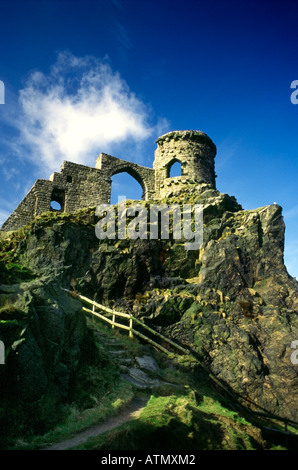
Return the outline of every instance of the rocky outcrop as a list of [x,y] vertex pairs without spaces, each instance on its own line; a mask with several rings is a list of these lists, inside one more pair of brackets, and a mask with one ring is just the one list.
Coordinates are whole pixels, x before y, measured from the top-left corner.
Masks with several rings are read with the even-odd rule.
[[[186,283],[172,288],[166,295],[154,294],[142,307],[144,316],[153,324],[162,326],[167,335],[192,348],[215,375],[235,392],[256,404],[280,415],[294,420],[298,420],[298,368],[291,360],[291,343],[298,338],[298,282],[288,274],[283,261],[284,237],[284,225],[281,207],[275,204],[251,211],[240,210],[234,199],[201,186],[202,192],[196,200],[204,204],[204,242],[195,260],[182,253],[183,259],[178,260],[170,254],[165,261],[167,275],[179,275],[179,264]],[[187,279],[187,271],[193,275]]]
[[[34,274],[35,279],[46,278],[51,280],[47,285],[72,288],[95,300],[133,313],[183,345],[191,348],[209,370],[234,392],[276,414],[298,421],[298,393],[297,366],[291,362],[291,343],[298,339],[298,283],[287,272],[283,259],[285,229],[281,207],[275,204],[249,211],[244,211],[235,198],[219,192],[208,184],[193,184],[184,189],[173,190],[163,202],[169,204],[197,203],[204,205],[204,240],[200,250],[185,250],[183,240],[98,240],[95,235],[96,218],[94,208],[74,214],[45,214],[37,218],[23,230],[8,236],[2,243],[2,258],[13,252],[13,260]],[[20,344],[19,366],[25,383],[26,368],[31,364],[26,358],[35,356],[36,370],[41,371],[38,376],[31,374],[32,393],[37,395],[46,388],[50,376],[59,384],[60,394],[70,375],[65,368],[65,360],[74,367],[79,354],[83,333],[79,307],[53,287],[42,287],[36,279],[28,291],[18,284],[18,295],[24,304],[18,308],[23,312],[31,311],[32,340]]]

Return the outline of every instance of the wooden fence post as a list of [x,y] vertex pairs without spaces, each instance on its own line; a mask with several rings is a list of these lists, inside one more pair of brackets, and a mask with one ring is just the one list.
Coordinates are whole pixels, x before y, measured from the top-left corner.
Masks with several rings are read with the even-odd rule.
[[133,330],[132,332],[133,328],[133,319],[134,318],[130,317],[129,324],[129,337],[132,338],[133,338]]
[[[95,317],[93,314],[91,318],[92,318],[92,322],[94,325],[95,321]],[[95,306],[93,303],[92,308],[93,313],[95,313]]]

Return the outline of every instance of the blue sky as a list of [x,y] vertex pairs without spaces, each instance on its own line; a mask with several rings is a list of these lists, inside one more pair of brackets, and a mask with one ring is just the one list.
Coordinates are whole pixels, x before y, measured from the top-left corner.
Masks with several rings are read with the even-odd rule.
[[[207,133],[217,146],[216,168],[218,189],[236,197],[245,209],[252,209],[276,202],[282,206],[286,227],[285,262],[291,275],[298,277],[298,105],[291,102],[291,83],[298,78],[297,41],[297,24],[298,4],[296,0],[273,1],[193,0],[33,0],[0,0],[1,26],[0,80],[5,84],[5,104],[0,104],[0,224],[12,212],[38,178],[48,178],[53,171],[58,171],[64,159],[94,166],[97,155],[103,152],[152,167],[157,137],[171,130],[197,129]],[[113,185],[114,192],[130,196],[138,192],[128,179],[128,189],[120,175]]]

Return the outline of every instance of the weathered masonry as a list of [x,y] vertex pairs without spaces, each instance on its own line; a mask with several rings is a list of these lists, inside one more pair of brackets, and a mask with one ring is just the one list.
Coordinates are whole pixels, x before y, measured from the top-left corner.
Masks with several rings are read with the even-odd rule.
[[[210,138],[204,133],[200,131],[176,131],[165,134],[156,140],[158,146],[155,152],[155,157],[153,165],[155,172],[155,197],[159,198],[167,196],[172,190],[173,186],[183,186],[190,183],[207,183],[215,188],[215,177],[214,160],[216,153],[216,147]],[[170,177],[170,170],[172,166],[177,160],[181,165],[181,177]]]
[[[25,197],[3,225],[1,230],[6,231],[17,230],[29,222],[36,216],[48,211],[53,210],[52,206],[53,200],[57,203],[61,212],[73,212],[79,209],[96,206],[102,203],[110,203],[112,176],[118,173],[127,172],[139,182],[143,190],[143,200],[158,200],[170,194],[174,188],[180,188],[192,183],[207,183],[215,188],[215,179],[214,160],[216,153],[216,147],[210,138],[204,133],[200,131],[187,130],[170,132],[158,138],[153,167],[149,168],[102,153],[98,157],[94,168],[66,161],[62,165],[59,173],[53,173],[48,180],[38,179]],[[181,166],[181,176],[170,177],[171,168],[175,162],[179,162]]]

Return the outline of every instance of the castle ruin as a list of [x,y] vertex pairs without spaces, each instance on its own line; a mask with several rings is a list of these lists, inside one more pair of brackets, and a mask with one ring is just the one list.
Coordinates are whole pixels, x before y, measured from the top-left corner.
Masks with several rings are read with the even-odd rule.
[[[163,135],[156,140],[157,146],[152,169],[102,153],[97,158],[95,168],[66,161],[62,165],[59,173],[53,173],[48,180],[38,179],[25,197],[3,225],[1,231],[11,231],[19,229],[28,223],[35,217],[45,212],[52,210],[52,201],[59,202],[61,212],[71,212],[105,203],[110,204],[112,176],[118,173],[126,172],[136,179],[142,187],[143,192],[142,199],[147,200],[158,200],[169,195],[173,191],[173,187],[177,188],[184,187],[192,183],[206,183],[215,189],[215,178],[214,161],[216,153],[216,147],[210,138],[201,131],[189,130],[185,131],[173,131]],[[171,166],[178,161],[181,165],[181,176],[170,177]]]

